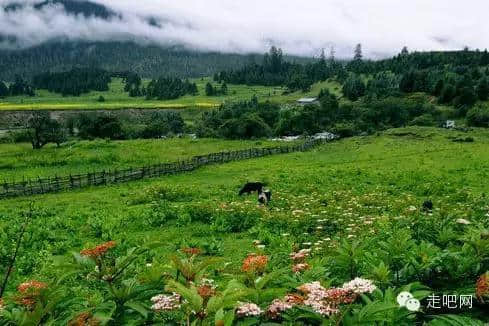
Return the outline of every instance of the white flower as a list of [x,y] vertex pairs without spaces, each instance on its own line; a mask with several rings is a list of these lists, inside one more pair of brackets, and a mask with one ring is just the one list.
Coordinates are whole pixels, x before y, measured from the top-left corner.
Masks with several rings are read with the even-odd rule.
[[471,222],[465,219],[459,218],[461,219],[457,219],[456,221],[458,224],[462,224],[467,225],[471,224]]
[[236,312],[237,316],[242,317],[258,316],[262,314],[263,311],[260,308],[260,307],[253,303],[246,303],[238,302],[239,305]]
[[177,309],[180,307],[180,301],[181,297],[178,293],[174,293],[171,295],[164,295],[162,294],[152,297],[151,300],[154,304],[151,307],[151,309],[157,312],[162,311],[167,311]]
[[342,288],[353,292],[357,294],[368,293],[372,293],[376,288],[376,287],[371,280],[363,279],[358,277],[353,280],[349,282],[343,284]]
[[294,304],[288,303],[279,299],[275,299],[270,305],[267,309],[267,313],[273,318],[277,318],[280,314],[280,313],[292,308]]
[[321,286],[319,282],[313,282],[311,283],[307,283],[298,288],[303,293],[307,294],[306,301],[305,299],[304,304],[311,307],[315,311],[320,314],[324,316],[329,316],[338,312],[338,309],[332,306],[325,300],[328,295],[327,290]]

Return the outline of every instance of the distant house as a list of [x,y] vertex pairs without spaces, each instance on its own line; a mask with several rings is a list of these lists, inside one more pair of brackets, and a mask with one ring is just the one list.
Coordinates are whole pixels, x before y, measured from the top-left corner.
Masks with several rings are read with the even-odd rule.
[[456,127],[455,121],[453,120],[446,120],[446,121],[443,125],[444,128],[451,129]]
[[302,98],[297,100],[297,103],[301,105],[314,104],[318,104],[318,99],[316,98]]

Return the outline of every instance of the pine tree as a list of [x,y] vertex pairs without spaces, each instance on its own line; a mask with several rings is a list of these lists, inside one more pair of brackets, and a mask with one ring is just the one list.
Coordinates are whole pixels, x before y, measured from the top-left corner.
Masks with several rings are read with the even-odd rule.
[[485,65],[489,65],[489,54],[487,50],[488,49],[485,49],[481,56],[480,63],[480,65],[487,66]]
[[361,61],[363,57],[362,50],[362,46],[360,43],[358,43],[355,48],[353,61]]
[[5,83],[2,81],[0,81],[0,98],[7,97],[9,94],[9,90]]
[[226,83],[224,82],[221,87],[221,95],[227,95],[228,93],[228,88]]
[[335,60],[335,54],[336,54],[334,46],[331,46],[330,50],[329,59],[330,64],[334,64]]
[[476,90],[478,98],[482,101],[484,101],[488,100],[489,96],[489,85],[488,81],[486,77],[482,77],[484,78],[481,78],[477,86],[477,88]]
[[214,96],[215,94],[215,90],[211,83],[209,81],[206,85],[205,89],[206,95],[207,96]]

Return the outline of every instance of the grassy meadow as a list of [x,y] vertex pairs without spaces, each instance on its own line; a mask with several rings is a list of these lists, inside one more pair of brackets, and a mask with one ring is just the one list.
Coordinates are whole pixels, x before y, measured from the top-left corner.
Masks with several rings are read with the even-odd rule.
[[83,173],[106,170],[122,169],[176,161],[198,155],[224,151],[228,151],[258,147],[276,146],[277,142],[267,141],[241,141],[210,139],[171,138],[167,139],[130,140],[120,141],[101,140],[87,141],[73,141],[65,143],[60,147],[50,144],[40,150],[33,151],[30,143],[0,144],[0,180],[21,180],[25,178],[47,177]]
[[[489,131],[474,130],[467,133],[431,128],[391,129],[377,135],[345,139],[324,145],[310,152],[281,155],[208,167],[189,173],[150,180],[34,197],[0,201],[0,228],[5,231],[0,237],[3,258],[13,245],[12,239],[22,219],[21,214],[32,202],[36,210],[7,291],[14,293],[19,283],[32,278],[48,283],[66,276],[57,283],[66,293],[83,299],[80,307],[72,308],[66,316],[54,316],[68,320],[81,311],[90,311],[99,316],[98,307],[113,299],[97,279],[69,274],[59,264],[60,259],[68,262],[71,253],[111,240],[117,242],[112,254],[119,257],[132,247],[158,242],[157,246],[139,256],[125,277],[156,286],[156,293],[170,291],[175,268],[170,258],[184,248],[199,248],[203,253],[190,259],[200,261],[213,260],[203,275],[214,280],[221,292],[232,278],[245,281],[254,275],[266,278],[268,282],[252,300],[264,309],[273,299],[292,291],[301,284],[318,280],[325,286],[336,286],[359,276],[373,281],[377,288],[369,298],[341,308],[342,313],[320,318],[309,310],[291,310],[280,320],[287,325],[327,325],[341,323],[347,325],[415,325],[482,325],[466,316],[488,322],[487,305],[474,304],[472,308],[439,311],[426,308],[426,297],[432,293],[475,295],[475,285],[479,275],[488,270],[489,240],[482,236],[489,226],[489,206],[487,177],[489,173]],[[170,160],[197,153],[253,146],[255,142],[193,141],[175,140],[74,143],[61,149],[47,148],[35,153],[23,145],[0,145],[0,178],[19,174],[32,175],[107,167],[115,163],[121,166]],[[264,180],[272,191],[272,201],[268,207],[257,206],[256,196],[236,196],[240,186],[248,180]],[[395,303],[395,297],[402,289],[421,289],[414,294],[422,303],[422,311],[410,312]],[[242,261],[251,253],[268,256],[265,270],[251,276],[243,272]],[[308,269],[301,273],[292,273],[289,253],[306,248]],[[177,324],[181,316],[163,312],[150,318],[163,324]],[[441,313],[458,314],[459,324],[445,324],[433,316]],[[258,325],[268,319],[264,316],[234,320],[239,325]],[[145,319],[129,308],[124,316],[115,314],[120,322]],[[422,211],[422,203],[429,199],[433,202],[433,211]],[[151,301],[140,298],[141,310],[150,310]],[[213,325],[214,316],[209,313],[202,322]],[[473,142],[456,141],[472,136]],[[187,318],[199,319],[188,312]]]
[[[109,86],[109,91],[105,92],[92,91],[79,97],[65,96],[44,90],[36,90],[36,96],[32,97],[22,96],[10,97],[0,100],[0,111],[5,110],[68,110],[109,109],[125,109],[138,108],[173,109],[196,108],[205,109],[214,108],[227,101],[249,100],[255,94],[259,100],[268,100],[281,103],[293,102],[301,97],[310,96],[317,96],[321,88],[328,88],[338,95],[342,92],[340,84],[330,81],[314,84],[309,93],[296,92],[284,95],[285,87],[250,86],[242,85],[228,85],[228,96],[214,96],[210,97],[205,95],[205,84],[210,81],[216,85],[210,78],[191,79],[198,87],[199,95],[195,96],[187,95],[174,100],[147,100],[143,97],[133,98],[129,97],[128,93],[123,91],[124,85],[121,78],[113,78]],[[101,95],[105,98],[104,102],[97,101]],[[150,83],[146,78],[142,84]]]

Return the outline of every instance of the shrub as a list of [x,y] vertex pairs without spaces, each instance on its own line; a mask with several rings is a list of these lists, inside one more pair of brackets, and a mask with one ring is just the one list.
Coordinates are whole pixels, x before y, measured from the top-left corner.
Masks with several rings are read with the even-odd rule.
[[256,224],[257,224],[260,218],[260,213],[253,211],[226,211],[218,213],[213,223],[213,227],[216,231],[223,232],[231,232],[235,233],[247,231]]
[[424,114],[415,118],[409,123],[410,125],[425,126],[433,126],[436,124],[431,114]]
[[470,109],[467,113],[466,119],[469,126],[482,127],[489,127],[489,109],[485,106],[480,105]]

